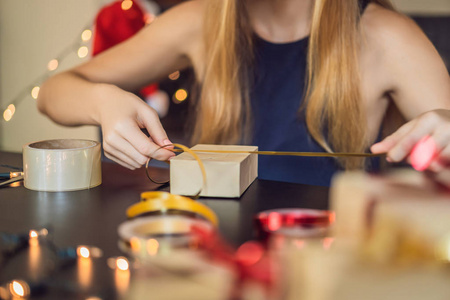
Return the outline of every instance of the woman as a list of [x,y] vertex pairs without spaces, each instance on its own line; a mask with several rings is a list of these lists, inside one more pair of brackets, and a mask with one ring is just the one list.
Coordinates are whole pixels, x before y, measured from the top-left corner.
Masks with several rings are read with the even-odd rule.
[[[449,170],[445,167],[450,157],[450,84],[448,73],[436,50],[413,22],[394,11],[387,0],[361,1],[305,0],[210,0],[186,2],[165,13],[149,27],[127,42],[100,55],[83,65],[52,78],[42,86],[38,101],[39,109],[61,125],[100,124],[104,134],[104,148],[106,156],[131,169],[138,168],[150,157],[161,160],[170,159],[174,154],[168,150],[157,148],[170,142],[154,111],[129,92],[178,70],[192,66],[201,87],[193,136],[194,142],[213,143],[247,143],[258,145],[261,150],[363,152],[378,139],[386,116],[396,107],[409,122],[387,138],[371,147],[372,152],[388,152],[388,160],[396,162],[406,159],[416,143],[425,136],[430,135],[438,146],[439,154],[429,168],[439,180],[450,181]],[[259,178],[323,185],[328,185],[332,174],[340,168],[350,169],[364,166],[359,159],[334,160],[260,157]],[[151,135],[149,140],[140,130],[145,127]]]

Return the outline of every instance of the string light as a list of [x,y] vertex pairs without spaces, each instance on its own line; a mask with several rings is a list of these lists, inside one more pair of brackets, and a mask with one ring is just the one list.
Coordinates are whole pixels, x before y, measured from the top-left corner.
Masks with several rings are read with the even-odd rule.
[[[79,36],[74,42],[71,46],[67,47],[58,55],[58,59],[53,59],[48,62],[47,67],[47,72],[40,75],[34,81],[35,86],[31,89],[31,96],[34,100],[38,98],[40,88],[38,84],[48,77],[47,73],[55,70],[59,67],[59,63],[63,60],[70,54],[73,52],[73,49],[78,49],[77,53],[80,58],[84,58],[88,55],[89,51],[88,47],[85,46],[79,47],[81,43],[89,41],[92,37],[92,32],[90,29],[86,29],[87,25],[81,33],[81,42]],[[3,113],[3,117],[5,121],[10,121],[14,114],[17,106],[24,98],[27,93],[28,87],[26,87],[14,98],[13,103],[5,109]],[[89,23],[89,27],[92,25]]]
[[14,116],[15,110],[15,105],[14,104],[10,104],[7,109],[9,109]]
[[59,64],[59,63],[57,59],[54,59],[50,60],[47,66],[47,68],[49,71],[53,71],[57,69]]
[[77,252],[77,256],[83,258],[98,258],[102,256],[103,255],[102,250],[96,247],[84,246],[78,246],[76,252]]
[[176,71],[172,73],[168,76],[169,78],[169,79],[174,81],[178,79],[180,76],[180,72],[178,71]]
[[28,284],[25,282],[21,280],[12,280],[14,281],[10,282],[9,287],[10,294],[14,297],[24,298],[29,296],[30,292],[30,288]]
[[31,91],[31,95],[33,99],[37,99],[40,91],[40,87],[39,86],[35,86]]
[[48,231],[46,228],[42,228],[44,229],[36,230],[30,230],[29,233],[29,238],[32,239],[38,239],[39,237],[43,237],[47,236],[49,232]]
[[128,270],[129,269],[129,265],[128,260],[124,257],[119,257],[118,259],[117,257],[116,263],[117,269],[124,271]]
[[79,48],[77,54],[79,58],[83,58],[87,56],[89,51],[88,48],[89,47],[83,46]]
[[87,29],[82,32],[81,37],[82,41],[86,42],[90,40],[92,36],[92,31],[89,29]]
[[112,257],[107,260],[107,263],[110,268],[114,270],[124,271],[128,271],[130,268],[130,263],[127,258],[126,258],[122,256],[117,256],[119,257]]
[[89,249],[88,249],[85,247],[79,247],[77,250],[77,254],[81,257],[85,258],[89,258],[90,257],[90,253]]
[[10,121],[13,115],[10,109],[6,109],[3,114],[3,116],[4,120],[8,122],[9,121]]
[[129,0],[124,0],[123,2],[122,0],[121,6],[122,10],[129,10],[132,6],[133,5],[133,1]]
[[177,102],[179,103],[187,99],[188,94],[186,90],[184,89],[180,89],[175,92],[174,97],[175,102]]

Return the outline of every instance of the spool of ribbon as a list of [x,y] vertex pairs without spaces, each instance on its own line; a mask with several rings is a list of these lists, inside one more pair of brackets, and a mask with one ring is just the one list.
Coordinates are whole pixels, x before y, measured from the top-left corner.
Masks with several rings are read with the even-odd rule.
[[207,232],[211,232],[215,230],[214,226],[210,223],[204,220],[191,218],[180,215],[166,215],[164,216],[153,216],[139,217],[135,219],[124,222],[118,228],[118,234],[120,238],[119,247],[126,252],[130,252],[134,255],[143,257],[156,255],[162,249],[173,249],[195,247],[198,242],[197,240],[199,236],[195,234],[193,228],[201,228]]
[[264,240],[272,234],[277,234],[295,237],[319,237],[324,235],[329,227],[335,221],[335,213],[328,211],[317,210],[311,209],[279,209],[275,210],[270,210],[262,212],[256,215],[254,220],[258,236]]
[[[118,233],[120,237],[119,246],[122,250],[140,258],[144,258],[156,255],[161,249],[172,250],[178,248],[189,248],[198,244],[199,235],[195,233],[195,229],[201,228],[201,230],[210,233],[214,232],[218,222],[217,217],[213,211],[206,206],[189,198],[175,195],[165,192],[145,192],[141,194],[141,201],[131,206],[127,210],[127,217],[131,219],[121,224],[118,229]],[[199,215],[202,219],[196,218]]]
[[101,151],[100,144],[96,141],[72,139],[59,139],[36,142],[28,144],[23,147],[24,184],[26,188],[39,191],[70,191],[81,190],[95,187],[101,184]]

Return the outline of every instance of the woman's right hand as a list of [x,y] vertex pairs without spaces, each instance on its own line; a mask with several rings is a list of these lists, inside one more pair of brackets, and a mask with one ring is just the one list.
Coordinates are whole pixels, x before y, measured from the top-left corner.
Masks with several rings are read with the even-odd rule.
[[[108,85],[103,90],[104,101],[99,101],[99,122],[102,128],[103,134],[103,145],[105,156],[123,166],[133,170],[144,165],[149,158],[165,161],[169,159],[175,155],[172,151],[164,149],[160,149],[160,147],[171,143],[167,135],[160,122],[157,112],[135,95],[131,93],[124,91],[114,86]],[[150,135],[148,138],[140,129],[146,129]]]

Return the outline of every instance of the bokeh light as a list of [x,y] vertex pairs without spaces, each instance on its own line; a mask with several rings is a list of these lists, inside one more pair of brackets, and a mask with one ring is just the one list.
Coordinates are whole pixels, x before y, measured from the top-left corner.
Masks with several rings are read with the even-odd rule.
[[89,249],[83,246],[82,247],[78,247],[77,252],[77,254],[81,257],[85,258],[89,258],[90,257],[90,253]]
[[180,76],[180,72],[178,71],[176,71],[172,73],[168,76],[170,80],[174,80],[173,81],[178,79]]
[[121,6],[122,10],[129,10],[132,6],[133,5],[133,1],[129,0],[124,0],[123,2],[122,0]]
[[174,101],[179,103],[187,99],[188,95],[187,91],[184,89],[180,89],[176,91],[174,95]]
[[89,29],[87,29],[82,32],[81,37],[82,41],[86,42],[90,40],[92,36],[92,31]]
[[4,120],[8,122],[9,121],[10,121],[13,115],[10,109],[6,109],[3,114],[3,116]]
[[116,261],[116,265],[117,269],[124,271],[128,270],[129,269],[129,265],[128,260],[124,257],[118,257]]
[[31,230],[29,233],[29,237],[33,239],[36,239],[38,237],[38,233],[34,230]]
[[21,280],[13,280],[9,285],[10,294],[14,297],[17,297],[24,298],[29,296],[30,289],[27,283]]
[[83,46],[79,48],[77,53],[79,58],[83,58],[87,56],[89,51],[88,47],[84,46]]
[[13,115],[14,115],[15,111],[16,111],[15,106],[14,104],[11,104],[6,108],[10,110]]
[[35,86],[31,91],[31,95],[33,99],[37,99],[39,94],[40,88],[39,86]]
[[47,66],[47,67],[49,71],[53,71],[57,69],[59,64],[58,60],[57,59],[54,59],[50,60]]

